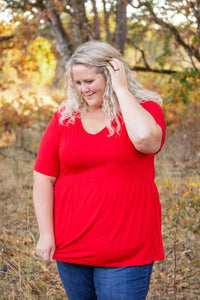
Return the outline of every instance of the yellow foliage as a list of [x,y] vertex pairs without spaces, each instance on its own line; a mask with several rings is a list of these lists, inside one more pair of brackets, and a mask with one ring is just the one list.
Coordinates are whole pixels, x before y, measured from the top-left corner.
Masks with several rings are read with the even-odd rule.
[[54,111],[56,110],[57,106],[56,104],[50,103],[45,104],[42,98],[38,99],[34,94],[29,97],[23,95],[23,93],[18,89],[16,96],[9,100],[7,100],[1,96],[0,101],[0,147],[5,147],[13,142],[23,138],[23,130],[29,128],[34,130],[37,123],[41,123],[41,122],[50,120],[52,116]]
[[16,138],[16,136],[14,132],[5,131],[5,133],[4,131],[0,137],[0,148],[3,148],[8,146],[14,142],[15,142]]
[[28,49],[27,66],[30,71],[28,69],[27,73],[28,77],[32,80],[37,84],[43,85],[51,83],[54,76],[55,75],[56,61],[55,57],[51,51],[51,46],[47,39],[46,39],[42,37],[37,37],[34,41],[29,44]]
[[[9,77],[9,81],[15,81],[17,77],[17,73],[16,69],[12,66],[13,56],[14,58],[17,53],[16,54],[16,49],[11,49],[6,51],[6,58],[4,59],[4,63],[2,67],[2,70],[4,74],[8,79]],[[19,54],[19,51],[18,52]]]
[[194,182],[196,183],[191,183],[188,185],[195,187],[200,187],[200,182]]
[[33,85],[31,86],[43,86],[46,84],[51,84],[55,74],[56,63],[56,59],[54,55],[51,51],[51,45],[48,40],[42,37],[38,37],[29,44],[25,53],[14,46],[10,49],[3,50],[2,61],[2,68],[3,74],[2,78],[5,78],[6,82],[18,82],[19,78],[27,77],[27,81]]

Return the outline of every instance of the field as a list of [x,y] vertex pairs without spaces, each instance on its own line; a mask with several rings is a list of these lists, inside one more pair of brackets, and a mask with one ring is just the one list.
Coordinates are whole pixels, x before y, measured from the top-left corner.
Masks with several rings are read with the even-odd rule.
[[[165,261],[155,263],[151,283],[148,300],[166,300],[170,299],[191,300],[199,299],[200,273],[200,258],[199,254],[200,244],[200,190],[200,136],[199,117],[200,105],[193,104],[181,108],[181,112],[177,109],[166,106],[165,111],[167,122],[167,132],[165,148],[156,157],[156,181],[158,186],[162,208],[163,234],[165,253],[166,257]],[[55,262],[49,266],[40,260],[35,253],[35,247],[38,237],[38,229],[32,203],[32,170],[41,134],[48,121],[41,118],[38,127],[34,128],[24,126],[19,138],[8,146],[1,146],[0,153],[0,255],[0,296],[2,300],[23,299],[61,300],[66,298],[56,270]],[[169,107],[172,114],[169,114]]]

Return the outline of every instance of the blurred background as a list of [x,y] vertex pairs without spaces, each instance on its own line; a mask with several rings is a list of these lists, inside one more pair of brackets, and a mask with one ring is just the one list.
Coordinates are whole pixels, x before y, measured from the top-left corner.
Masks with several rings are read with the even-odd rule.
[[47,265],[36,256],[35,247],[38,237],[38,229],[32,203],[32,171],[42,133],[61,102],[66,99],[65,90],[65,66],[70,56],[78,45],[89,40],[101,40],[111,44],[121,51],[140,83],[150,90],[154,90],[162,95],[163,105],[167,128],[166,142],[164,148],[156,157],[156,182],[158,186],[162,208],[163,236],[166,257],[165,261],[155,263],[148,299],[160,300],[171,299],[199,299],[200,271],[200,147],[200,0],[153,0],[147,1],[141,0],[86,0],[0,0],[0,7],[0,217],[0,291],[1,299],[62,299],[66,297],[57,274],[55,263]]

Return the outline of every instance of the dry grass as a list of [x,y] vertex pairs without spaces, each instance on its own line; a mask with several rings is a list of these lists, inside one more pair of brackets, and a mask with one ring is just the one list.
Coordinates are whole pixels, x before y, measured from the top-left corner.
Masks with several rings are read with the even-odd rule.
[[[161,262],[155,262],[148,299],[160,300],[169,299],[192,300],[199,299],[200,273],[200,264],[199,251],[200,247],[199,236],[200,231],[199,224],[200,217],[199,190],[200,175],[198,167],[199,161],[199,125],[196,119],[185,125],[181,123],[174,129],[168,131],[166,145],[156,160],[157,170],[157,181],[161,199],[163,214],[163,232],[166,260]],[[24,149],[18,148],[14,144],[3,150],[0,163],[0,269],[0,294],[2,300],[19,299],[29,299],[33,300],[40,299],[66,299],[60,280],[57,273],[55,263],[48,265],[44,263],[36,256],[35,247],[38,236],[37,224],[32,205],[32,172],[39,136],[27,130]]]

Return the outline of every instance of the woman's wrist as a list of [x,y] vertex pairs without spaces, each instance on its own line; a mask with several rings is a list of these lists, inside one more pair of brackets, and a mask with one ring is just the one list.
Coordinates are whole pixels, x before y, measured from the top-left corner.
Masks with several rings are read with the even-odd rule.
[[45,237],[49,236],[50,237],[54,237],[54,232],[53,228],[51,229],[50,227],[46,227],[48,228],[42,229],[40,228],[39,232],[41,237]]
[[121,103],[125,103],[131,99],[131,101],[135,102],[139,103],[138,102],[128,89],[127,87],[120,86],[115,89],[115,93],[117,97],[119,104]]

